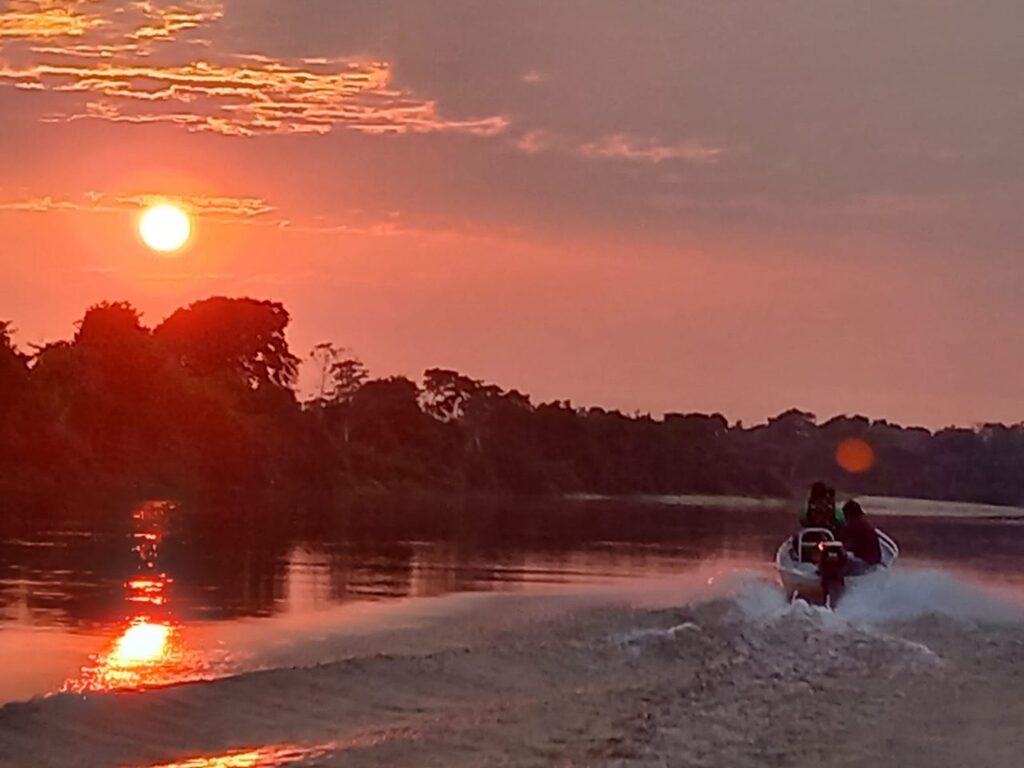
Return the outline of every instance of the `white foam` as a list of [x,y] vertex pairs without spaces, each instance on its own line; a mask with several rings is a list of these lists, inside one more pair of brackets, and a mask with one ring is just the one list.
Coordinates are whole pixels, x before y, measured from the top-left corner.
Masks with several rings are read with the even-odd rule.
[[811,618],[825,627],[839,629],[848,624],[861,625],[913,619],[931,615],[967,622],[1024,623],[1024,602],[1000,591],[997,587],[970,580],[955,574],[933,569],[896,569],[862,579],[845,594],[834,611],[798,600],[789,602],[778,584],[765,580],[750,581],[740,585],[730,597],[743,617],[757,622],[774,621],[789,617]]
[[930,615],[947,617],[958,621],[1008,623],[1024,622],[1024,604],[988,585],[971,581],[952,573],[931,569],[896,569],[886,574],[879,574],[880,578],[865,580],[847,593],[837,607],[837,613],[852,621],[874,623],[883,621],[908,620]]
[[743,584],[736,591],[732,599],[744,617],[757,621],[772,620],[782,615],[791,607],[780,585],[764,580],[758,580]]

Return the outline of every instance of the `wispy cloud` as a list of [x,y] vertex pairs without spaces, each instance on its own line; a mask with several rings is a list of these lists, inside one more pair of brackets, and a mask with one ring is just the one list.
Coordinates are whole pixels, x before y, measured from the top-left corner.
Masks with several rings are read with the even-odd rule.
[[[274,223],[281,230],[311,234],[341,234],[380,237],[390,237],[406,235],[423,235],[428,231],[411,228],[396,218],[386,216],[383,220],[373,221],[355,221],[343,223],[332,223],[321,219],[311,222],[295,222],[288,220],[281,220]],[[447,233],[443,230],[429,231],[434,235]]]
[[[277,207],[260,198],[252,197],[208,196],[198,195],[177,198],[177,202],[181,203],[200,216],[211,218],[225,218],[233,220],[250,220],[277,211]],[[121,196],[115,198],[117,204],[122,206],[143,208],[166,201],[166,196],[141,194],[143,195]]]
[[502,115],[456,118],[444,114],[435,100],[424,98],[394,84],[389,62],[318,57],[283,60],[257,52],[210,54],[208,61],[189,57],[174,64],[172,55],[162,54],[160,64],[148,62],[153,46],[174,42],[209,43],[191,33],[216,23],[225,15],[221,0],[187,0],[176,6],[145,0],[112,6],[103,0],[88,2],[89,14],[82,10],[87,0],[22,1],[17,8],[0,15],[0,36],[29,42],[28,51],[36,60],[0,64],[0,83],[20,90],[64,94],[70,106],[40,117],[47,122],[91,120],[141,124],[168,123],[188,129],[238,137],[277,134],[326,134],[339,127],[370,134],[452,132],[490,136],[506,129],[509,120]]
[[127,53],[134,53],[140,55],[148,55],[147,52],[141,51],[137,44],[94,44],[37,45],[31,46],[30,51],[38,54],[90,58],[110,58]]
[[102,97],[100,101],[88,101],[78,109],[44,116],[50,122],[96,119],[118,122],[178,124],[195,131],[209,131],[238,137],[265,134],[324,134],[339,126],[370,134],[451,131],[490,136],[507,128],[508,120],[500,115],[477,119],[449,119],[441,114],[436,101],[420,99],[392,85],[390,65],[382,62],[361,63],[293,64],[282,62],[227,65],[199,61],[180,66],[123,65],[110,63],[64,64],[38,64],[25,67],[0,66],[0,82],[12,83],[16,88]]
[[75,197],[33,196],[16,199],[0,200],[0,210],[32,212],[68,211],[105,213],[138,210],[157,203],[170,201],[186,207],[197,217],[240,222],[245,222],[275,211],[276,207],[259,198],[219,196],[169,196],[152,194],[118,195],[92,191]]
[[0,41],[21,40],[42,40],[65,37],[81,37],[90,31],[110,23],[97,15],[82,13],[77,10],[81,3],[71,0],[63,3],[23,0],[14,0],[8,4],[8,10],[0,12]]
[[671,144],[663,143],[653,138],[639,139],[620,133],[610,134],[591,141],[580,142],[580,140],[541,129],[527,131],[515,141],[516,149],[531,155],[552,151],[575,155],[591,159],[628,161],[640,163],[657,164],[669,161],[678,161],[690,163],[715,163],[724,153],[725,149],[692,140]]
[[537,154],[545,151],[553,147],[557,142],[557,137],[548,131],[540,130],[531,130],[520,137],[516,142],[516,147],[520,150],[528,154]]
[[[219,0],[185,0],[173,6],[147,0],[124,3],[113,3],[102,0],[12,0],[10,10],[0,13],[0,42],[26,41],[31,44],[29,50],[37,54],[97,58],[125,54],[147,57],[155,44],[170,42],[179,38],[182,34],[220,20],[223,15],[223,3]],[[72,38],[75,42],[62,42],[61,38]]]
[[605,136],[595,141],[583,144],[579,148],[579,153],[584,157],[619,160],[657,164],[662,162],[676,160],[697,163],[712,163],[717,161],[725,151],[721,148],[694,141],[686,141],[675,144],[664,144],[654,139],[638,139],[625,134],[618,133]]
[[0,196],[0,211],[8,211],[43,214],[52,212],[106,214],[140,211],[152,205],[169,202],[183,207],[198,219],[231,224],[254,225],[297,233],[335,235],[355,235],[377,237],[450,234],[449,230],[434,228],[427,229],[414,227],[405,222],[398,210],[380,213],[352,210],[335,217],[288,217],[275,205],[259,197],[195,195],[137,194],[119,194],[92,191],[72,196],[41,195]]
[[182,33],[219,20],[223,17],[223,4],[214,0],[195,0],[187,7],[161,7],[146,1],[131,4],[144,12],[149,22],[127,35],[129,39],[139,41],[170,41]]

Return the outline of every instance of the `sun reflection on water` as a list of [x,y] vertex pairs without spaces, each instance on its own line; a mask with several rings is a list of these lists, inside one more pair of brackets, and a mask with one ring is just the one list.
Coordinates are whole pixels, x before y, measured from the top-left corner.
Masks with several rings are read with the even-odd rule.
[[212,756],[199,756],[172,763],[163,763],[149,768],[272,768],[323,757],[331,753],[338,745],[330,743],[310,747],[282,744],[235,751]]
[[143,621],[131,625],[115,642],[114,648],[108,658],[108,663],[113,666],[128,667],[160,661],[167,656],[171,629],[168,625],[150,623]]
[[166,599],[165,593],[171,580],[166,575],[162,574],[156,577],[142,577],[130,579],[126,584],[128,594],[126,599],[130,602],[151,604],[157,606],[165,605]]
[[65,681],[61,691],[82,692],[148,688],[203,677],[203,660],[187,648],[183,635],[183,627],[174,617],[169,607],[172,578],[158,570],[159,547],[163,540],[172,505],[162,502],[150,502],[140,506],[133,514],[134,531],[132,551],[138,556],[137,573],[125,581],[125,600],[129,612],[104,650],[90,657],[90,663],[82,667],[78,675]]
[[194,665],[182,642],[178,628],[168,623],[160,623],[143,616],[133,619],[113,641],[108,650],[92,657],[92,664],[84,666],[77,677],[66,682],[61,690],[77,692],[137,689],[168,684],[185,678]]
[[351,750],[374,747],[396,739],[416,739],[421,734],[416,730],[407,726],[366,732],[351,737],[314,744],[305,745],[293,743],[283,743],[244,747],[212,755],[196,755],[145,767],[147,768],[272,768],[299,763],[307,765],[319,760]]

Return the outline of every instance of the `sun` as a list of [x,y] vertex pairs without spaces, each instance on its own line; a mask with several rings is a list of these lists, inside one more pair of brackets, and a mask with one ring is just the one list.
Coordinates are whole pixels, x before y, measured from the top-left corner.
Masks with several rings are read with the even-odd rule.
[[139,233],[144,243],[153,250],[164,253],[170,253],[179,250],[186,245],[192,235],[192,222],[187,212],[179,206],[168,203],[162,203],[147,208],[140,217],[138,225]]

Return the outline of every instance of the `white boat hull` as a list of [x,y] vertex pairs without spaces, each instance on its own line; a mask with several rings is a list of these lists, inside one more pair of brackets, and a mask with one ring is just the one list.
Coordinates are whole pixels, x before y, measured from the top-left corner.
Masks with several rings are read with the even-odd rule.
[[[779,547],[776,557],[776,567],[783,590],[789,598],[800,598],[813,603],[824,604],[826,599],[816,564],[809,562],[799,562],[795,556],[791,539],[787,539]],[[855,588],[857,583],[882,571],[886,571],[894,565],[900,554],[899,546],[883,531],[877,531],[882,554],[882,563],[864,573],[845,577],[846,590]]]

